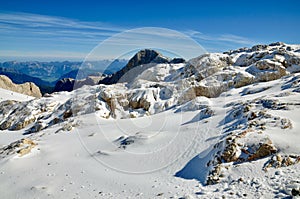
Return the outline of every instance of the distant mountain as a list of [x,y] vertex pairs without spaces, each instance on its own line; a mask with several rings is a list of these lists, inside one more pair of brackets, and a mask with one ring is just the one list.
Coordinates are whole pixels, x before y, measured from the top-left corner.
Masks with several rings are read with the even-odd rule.
[[56,84],[53,91],[55,92],[66,91],[72,91],[74,87],[75,83],[75,79],[71,78],[64,78],[56,82]]
[[36,77],[48,82],[52,82],[56,80],[61,79],[62,75],[67,75],[62,78],[72,78],[72,76],[66,76],[70,73],[75,79],[75,71],[85,71],[80,78],[84,78],[93,73],[100,72],[100,73],[111,74],[116,72],[125,66],[128,60],[124,59],[108,60],[109,59],[105,60],[94,61],[78,62],[71,62],[67,61],[61,62],[43,62],[33,61],[23,62],[11,61],[0,63],[0,68],[10,69],[29,76]]
[[84,65],[89,66],[94,66],[92,67],[86,67],[82,66],[82,68],[73,70],[63,75],[57,80],[55,82],[54,81],[55,85],[53,92],[67,91],[71,91],[75,88],[74,87],[78,88],[84,85],[94,85],[98,83],[98,82],[106,77],[106,74],[112,74],[120,70],[126,65],[127,61],[128,60],[123,59],[119,60],[113,60],[115,61],[105,60],[97,62],[90,62],[84,63]]
[[96,70],[86,69],[82,70],[84,69],[77,69],[73,70],[67,73],[62,75],[56,82],[65,78],[70,78],[79,80],[87,78],[89,76],[101,76],[103,73]]
[[104,60],[83,62],[71,62],[67,61],[61,62],[41,62],[35,61],[21,62],[11,61],[0,63],[0,74],[8,76],[14,82],[19,84],[27,82],[32,82],[36,84],[40,89],[42,93],[52,93],[57,82],[65,78],[80,79],[84,79],[89,76],[100,76],[104,73],[111,74],[116,72],[126,65],[127,60],[123,59],[118,59],[113,61],[111,60]]
[[24,62],[8,61],[10,62],[5,62],[1,64],[0,63],[0,67],[8,69],[13,69],[19,72],[20,73],[34,77],[36,77],[49,82],[53,81],[57,79],[63,74],[67,73],[75,69],[77,69],[81,66],[81,62],[70,62],[66,61],[62,62],[40,62],[36,61],[30,62]]
[[84,79],[76,80],[78,79],[68,78],[64,78],[56,82],[55,86],[53,90],[53,92],[67,91],[71,91],[75,89],[79,88],[85,85],[95,85],[99,83],[99,81],[100,81],[106,77],[106,75],[98,75],[94,76],[89,76]]
[[0,74],[9,77],[14,83],[18,84],[22,84],[28,82],[32,82],[37,85],[40,89],[42,93],[51,92],[52,92],[54,85],[53,83],[45,81],[39,78],[30,76],[19,72],[15,70],[12,69],[0,68]]

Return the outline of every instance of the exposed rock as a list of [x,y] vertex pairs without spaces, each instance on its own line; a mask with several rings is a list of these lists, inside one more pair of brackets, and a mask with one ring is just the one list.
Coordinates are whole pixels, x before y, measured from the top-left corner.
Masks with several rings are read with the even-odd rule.
[[48,125],[41,121],[37,121],[39,122],[35,123],[35,125],[28,130],[25,134],[29,134],[38,132],[46,128],[47,126]]
[[[120,79],[127,73],[136,67],[139,66],[151,63],[169,63],[169,59],[162,56],[161,54],[154,50],[148,49],[144,49],[135,54],[129,61],[126,66],[119,71],[110,76],[105,78],[98,83],[103,84],[113,84],[119,82]],[[137,74],[133,74],[136,76],[137,76]]]
[[72,110],[68,109],[70,110],[66,110],[63,114],[63,119],[66,119],[72,116],[73,114]]
[[265,143],[261,144],[257,151],[247,159],[250,161],[251,161],[266,157],[271,155],[277,152],[277,149],[270,143]]
[[237,160],[238,159],[237,154],[237,145],[235,141],[231,141],[227,140],[227,144],[225,148],[223,153],[222,153],[221,157],[224,162],[233,162]]
[[203,79],[212,75],[221,70],[225,67],[231,65],[233,63],[231,59],[228,55],[215,53],[210,53],[212,54],[205,54],[195,58],[191,59],[185,67],[184,70],[185,77],[189,77],[194,76],[197,81],[199,81]]
[[[9,130],[25,128],[33,122],[34,132],[44,129],[43,125],[50,126],[64,121],[75,116],[88,113],[97,112],[99,117],[107,118],[111,117],[116,118],[121,118],[140,117],[145,115],[158,113],[174,106],[180,106],[198,97],[206,97],[211,98],[219,96],[221,93],[235,87],[237,88],[261,81],[267,81],[278,78],[288,73],[286,71],[290,64],[298,64],[297,59],[290,63],[286,62],[293,57],[298,57],[297,53],[286,51],[283,45],[280,44],[272,46],[257,46],[250,49],[246,49],[240,50],[241,53],[231,55],[216,53],[206,54],[190,60],[188,63],[180,64],[185,61],[180,58],[176,58],[171,61],[153,50],[142,50],[135,55],[122,70],[105,79],[114,82],[116,79],[120,81],[118,74],[127,74],[134,71],[133,76],[128,76],[132,82],[122,83],[110,85],[101,85],[90,87],[91,93],[87,92],[83,89],[75,93],[76,97],[72,96],[61,104],[52,106],[48,105],[48,101],[53,102],[58,94],[46,95],[45,102],[35,101],[31,103],[25,103],[1,104],[0,111],[6,114],[0,114],[0,128]],[[229,116],[232,120],[241,118],[247,120],[247,128],[251,128],[257,130],[263,130],[270,123],[276,127],[284,129],[292,128],[292,124],[290,120],[284,118],[280,118],[274,122],[273,117],[263,113],[253,112],[248,112],[243,115],[244,107],[240,107]],[[255,105],[275,110],[280,109],[288,110],[288,106],[278,102],[261,101],[257,100]],[[63,86],[69,85],[66,90],[71,90],[76,86],[81,85],[80,81],[76,81],[73,79],[64,79],[62,82]],[[294,81],[288,84],[283,89],[294,88],[300,89],[298,77]],[[94,85],[102,76],[98,77],[88,77],[85,81],[86,84]],[[244,93],[251,94],[259,92],[261,90],[252,90],[249,86]],[[205,109],[204,106],[193,105],[193,108]],[[237,65],[239,59],[241,65]],[[17,115],[18,119],[12,116]],[[59,113],[55,115],[52,112]],[[247,55],[242,59],[241,57]]]
[[212,169],[207,177],[207,179],[206,184],[209,185],[213,185],[219,183],[221,181],[220,177],[221,169],[221,165],[219,164],[216,166],[212,168],[214,169]]
[[19,147],[23,147],[16,152],[18,153],[20,157],[25,155],[31,152],[31,151],[37,144],[31,140],[29,139],[25,139],[27,138],[23,139],[22,139],[20,144]]
[[253,51],[257,51],[266,50],[268,46],[269,45],[256,45],[252,47],[251,50]]
[[[256,99],[243,103],[229,104],[226,106],[233,106],[231,111],[228,111],[226,117],[224,130],[225,136],[221,141],[215,144],[213,148],[214,154],[207,164],[210,168],[209,174],[207,176],[207,184],[214,184],[220,182],[222,175],[222,168],[226,163],[241,164],[245,162],[259,160],[259,159],[268,158],[266,164],[262,169],[266,170],[271,167],[278,168],[284,166],[289,166],[300,162],[300,157],[296,155],[283,156],[278,154],[278,150],[267,135],[262,132],[268,126],[282,128],[291,128],[292,124],[290,120],[269,114],[266,110],[271,109],[270,107],[278,106],[272,103],[272,105],[266,104],[267,108],[263,110],[256,110],[259,103],[263,108],[264,100],[262,99]],[[227,121],[231,121],[230,125],[226,125]],[[239,125],[231,125],[236,123],[237,121]],[[280,104],[280,102],[276,102],[276,104]]]
[[282,46],[286,44],[282,42],[274,42],[268,45],[271,46]]
[[255,76],[255,81],[259,82],[260,81],[270,81],[278,79],[288,74],[288,73],[282,64],[269,60],[263,60],[256,62],[254,66],[249,67],[246,71]]
[[55,86],[54,91],[54,92],[65,91],[72,91],[74,88],[75,83],[75,79],[69,78],[65,78],[63,79],[58,81]]
[[101,75],[97,76],[89,76],[84,79],[80,80],[76,80],[71,78],[65,78],[58,81],[55,86],[54,91],[55,92],[65,91],[69,91],[69,92],[76,89],[80,88],[85,85],[94,85],[98,84],[98,82],[106,77],[106,75]]
[[239,88],[253,83],[254,81],[254,76],[247,73],[243,73],[239,72],[235,77],[233,81],[234,81],[234,87]]
[[215,85],[210,85],[212,86],[206,85],[199,85],[192,87],[196,96],[204,96],[210,98],[218,97],[221,93],[227,90],[228,90],[228,85],[224,84],[217,84]]
[[25,139],[18,140],[14,142],[13,142],[7,146],[4,147],[0,149],[0,155],[3,157],[10,155],[17,154],[15,153],[19,154],[20,157],[25,155],[31,152],[31,151],[37,144],[32,140],[28,138],[23,138]]
[[11,130],[20,130],[24,128],[30,124],[31,124],[37,119],[33,117],[32,118],[28,118],[27,120],[27,118],[18,122],[9,129]]
[[63,126],[62,130],[65,131],[71,131],[73,128],[73,124],[71,123],[67,123]]
[[181,58],[173,58],[170,62],[170,64],[174,64],[185,63],[186,62],[185,59]]
[[28,82],[23,84],[14,84],[7,76],[1,75],[0,76],[0,88],[2,88],[8,90],[9,90],[27,95],[39,98],[39,97],[43,96],[42,95],[39,88],[33,83],[32,82]]
[[298,155],[286,155],[276,154],[278,155],[273,155],[267,163],[265,164],[264,169],[266,171],[270,168],[272,167],[275,168],[287,167],[295,164],[300,163],[300,156]]
[[117,85],[104,87],[103,88],[99,94],[99,98],[106,102],[110,110],[110,115],[115,118],[117,115],[117,113],[118,111],[127,110],[129,105],[128,97],[126,91],[126,87],[122,84],[115,84]]
[[154,102],[157,97],[158,93],[158,91],[159,90],[155,89],[147,90],[137,90],[129,95],[129,104],[133,109],[137,109],[142,108],[147,111],[148,111],[151,105],[151,102]]
[[196,94],[194,87],[190,87],[182,91],[182,93],[179,97],[178,102],[179,105],[183,104],[196,98],[197,97]]
[[300,189],[297,189],[293,188],[291,192],[292,194],[292,196],[300,196]]

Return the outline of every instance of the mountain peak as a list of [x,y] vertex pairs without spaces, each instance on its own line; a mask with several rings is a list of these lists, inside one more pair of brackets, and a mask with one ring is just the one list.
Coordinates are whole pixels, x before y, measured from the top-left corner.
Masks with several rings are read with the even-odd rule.
[[121,70],[106,78],[99,82],[99,83],[106,84],[112,84],[117,83],[124,74],[136,67],[139,66],[152,63],[169,63],[170,61],[170,59],[166,57],[163,56],[163,55],[156,51],[151,49],[143,49],[136,53],[128,62],[125,67],[121,69]]
[[169,61],[169,59],[165,57],[164,57],[158,52],[154,50],[150,49],[143,49],[136,53],[129,61],[125,67],[126,68],[130,69],[137,66],[145,64],[154,63],[168,63]]

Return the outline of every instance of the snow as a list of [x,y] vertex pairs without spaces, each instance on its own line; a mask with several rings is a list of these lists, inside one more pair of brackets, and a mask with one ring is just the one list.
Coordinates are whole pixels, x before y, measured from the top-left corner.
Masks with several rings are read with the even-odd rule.
[[[13,94],[1,89],[1,101],[10,99],[26,101],[15,105],[18,110],[11,116],[17,124],[24,117],[36,117],[38,120],[19,130],[8,129],[0,131],[0,188],[1,198],[209,198],[282,198],[291,196],[292,189],[300,189],[300,163],[285,167],[264,169],[266,163],[275,157],[271,155],[250,161],[237,162],[233,161],[220,163],[220,172],[222,176],[218,184],[206,185],[208,178],[217,164],[216,159],[226,148],[226,139],[235,137],[237,145],[236,157],[248,158],[241,149],[257,150],[260,143],[270,140],[277,150],[276,154],[285,155],[300,155],[299,135],[300,129],[299,72],[268,82],[258,82],[238,88],[232,88],[214,98],[196,96],[182,103],[178,100],[183,93],[183,88],[190,86],[180,73],[185,70],[183,65],[158,64],[144,70],[139,77],[130,82],[107,86],[102,85],[86,86],[72,92],[55,93],[50,96],[35,100],[23,95]],[[245,73],[246,67],[232,67],[222,68],[219,57],[227,59],[227,55],[212,54],[202,60],[194,59],[197,64],[215,59],[220,68],[212,75],[205,70],[203,74],[208,75],[204,82],[208,84],[233,80],[236,74]],[[1,150],[11,143],[24,138],[28,138],[37,144],[28,154],[21,156],[17,152],[7,155]],[[128,103],[144,101],[151,104],[147,111],[142,107],[123,109],[129,98]],[[115,114],[117,118],[111,115],[111,105],[103,99],[117,99]],[[28,131],[40,125],[42,129],[36,132]],[[1,122],[8,118],[6,114],[1,114]],[[68,115],[68,110],[73,110],[72,115]],[[256,125],[249,127],[251,122]]]
[[[207,186],[203,185],[207,171],[206,163],[212,156],[210,149],[220,138],[222,129],[218,129],[218,124],[224,116],[224,112],[220,98],[210,99],[203,97],[199,97],[183,105],[181,109],[186,111],[177,112],[173,109],[155,115],[133,119],[100,119],[94,112],[74,118],[81,124],[76,128],[66,132],[54,133],[61,125],[54,126],[30,136],[31,139],[37,140],[39,150],[30,155],[8,161],[4,158],[1,162],[1,178],[8,180],[2,181],[0,190],[4,198],[31,198],[32,196],[52,198],[64,198],[69,197],[80,198],[90,198],[94,197],[107,198],[137,197],[144,198],[156,198],[158,194],[163,193],[162,197],[183,197],[188,195],[195,198],[200,197],[220,197],[225,194],[229,197],[237,198],[244,194],[248,197],[274,197],[274,190],[285,196],[284,191],[292,180],[300,179],[299,173],[295,173],[300,165],[280,169],[285,180],[275,177],[273,170],[266,173],[260,168],[263,164],[262,160],[254,164],[249,162],[230,169],[226,175],[230,180],[217,185]],[[284,111],[274,111],[281,116],[289,116],[294,122],[293,130],[267,129],[267,133],[275,143],[282,147],[282,152],[289,153],[299,153],[299,128],[297,120],[299,110],[295,109],[291,116],[288,112],[284,115]],[[280,84],[275,84],[282,80],[271,82],[263,83],[234,90],[227,92],[226,103],[230,103],[245,99],[254,99],[260,96],[269,96],[281,92]],[[199,114],[198,108],[190,108],[196,106],[212,106],[216,113],[214,117],[208,118],[204,121],[192,120]],[[273,88],[251,94],[241,95],[245,89],[256,89],[267,85]],[[12,134],[21,134],[22,132],[13,132],[3,131],[0,138],[10,143]],[[120,147],[125,138],[130,138],[132,143],[128,142],[125,148]],[[66,101],[64,96],[60,94],[55,98],[59,102]],[[297,95],[285,97],[291,101],[297,101]],[[242,172],[244,181],[238,182]],[[275,189],[276,182],[281,188]],[[286,140],[281,140],[283,135]]]
[[24,101],[28,101],[35,98],[33,97],[22,94],[7,90],[0,88],[0,94],[1,92],[0,98],[0,102],[2,101],[9,100]]

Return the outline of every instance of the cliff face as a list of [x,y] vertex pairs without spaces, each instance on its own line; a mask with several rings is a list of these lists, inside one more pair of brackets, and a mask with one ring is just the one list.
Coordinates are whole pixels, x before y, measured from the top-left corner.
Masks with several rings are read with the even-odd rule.
[[39,88],[35,84],[31,82],[27,82],[23,84],[16,84],[11,81],[12,80],[7,77],[8,76],[0,75],[0,87],[4,89],[9,90],[27,95],[39,98],[39,97],[43,96],[42,95]]

